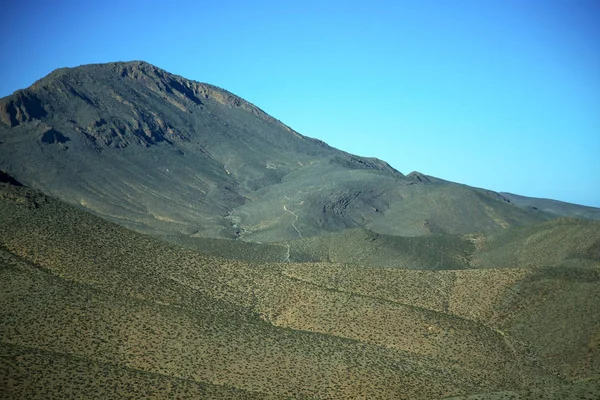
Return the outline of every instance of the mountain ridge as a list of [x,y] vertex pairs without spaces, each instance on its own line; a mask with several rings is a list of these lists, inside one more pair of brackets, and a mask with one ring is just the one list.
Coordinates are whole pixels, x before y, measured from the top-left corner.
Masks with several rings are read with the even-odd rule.
[[351,227],[362,227],[384,234],[416,236],[432,233],[452,233],[461,234],[490,231],[524,223],[537,222],[556,216],[538,210],[522,209],[510,205],[497,193],[453,183],[415,172],[406,176],[381,160],[357,156],[335,149],[323,142],[300,134],[245,100],[216,86],[188,80],[141,61],[88,65],[57,70],[28,87],[0,100],[0,168],[25,184],[139,231],[163,236],[176,235],[238,239],[259,242],[272,242],[338,231]]
[[517,206],[524,208],[533,208],[561,216],[581,218],[595,220],[600,220],[600,208],[576,204],[552,199],[523,196],[516,194],[504,192],[499,192],[499,194]]

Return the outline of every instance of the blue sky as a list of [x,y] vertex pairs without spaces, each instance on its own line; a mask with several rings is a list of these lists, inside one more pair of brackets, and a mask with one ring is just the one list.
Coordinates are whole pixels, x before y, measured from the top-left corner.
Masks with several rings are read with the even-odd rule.
[[91,63],[141,59],[188,78],[218,85],[250,101],[303,134],[321,139],[340,149],[360,155],[381,158],[405,174],[414,170],[473,186],[600,207],[600,0],[312,1],[147,1],[136,2],[106,1],[34,1],[4,2],[0,11],[0,97],[34,82],[56,68]]

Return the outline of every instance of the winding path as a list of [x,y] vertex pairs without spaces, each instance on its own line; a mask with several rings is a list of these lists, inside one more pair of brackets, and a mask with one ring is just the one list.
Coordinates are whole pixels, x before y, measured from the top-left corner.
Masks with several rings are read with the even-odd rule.
[[299,238],[302,238],[302,235],[298,228],[296,227],[295,222],[298,220],[299,216],[293,212],[289,210],[288,210],[286,205],[284,205],[283,208],[285,211],[295,216],[295,220],[291,222],[292,227],[295,229],[299,236]]

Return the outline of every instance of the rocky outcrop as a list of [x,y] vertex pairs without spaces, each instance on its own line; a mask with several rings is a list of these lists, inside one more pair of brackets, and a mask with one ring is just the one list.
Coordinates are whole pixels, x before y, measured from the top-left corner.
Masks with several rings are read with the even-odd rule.
[[17,92],[11,96],[0,100],[0,120],[5,126],[14,127],[22,123],[34,120],[39,120],[48,114],[42,105],[40,99],[34,94],[26,90],[22,90]]

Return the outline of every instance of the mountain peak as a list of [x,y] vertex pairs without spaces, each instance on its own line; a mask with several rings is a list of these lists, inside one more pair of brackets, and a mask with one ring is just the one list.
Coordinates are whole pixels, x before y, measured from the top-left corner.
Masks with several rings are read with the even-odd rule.
[[[214,114],[213,105],[239,109],[265,121],[279,124],[283,129],[299,138],[303,137],[250,103],[225,90],[209,84],[193,81],[168,72],[144,61],[130,61],[85,65],[73,68],[60,68],[34,83],[31,87],[16,92],[12,95],[0,100],[0,124],[12,128],[25,123],[48,123],[46,116],[62,114],[71,125],[66,129],[76,131],[99,149],[106,147],[125,147],[135,144],[146,146],[164,142],[190,140],[194,133],[194,122],[185,124],[182,129],[177,129],[178,122],[172,119],[189,119],[189,114]],[[50,124],[50,128],[62,133],[61,129]]]
[[[384,207],[375,197],[376,187],[367,191],[358,187],[358,181],[366,174],[374,173],[391,183],[404,176],[383,161],[355,156],[333,148],[321,141],[303,136],[247,101],[225,90],[212,85],[183,78],[143,61],[129,61],[58,69],[28,87],[0,100],[0,141],[7,144],[0,152],[0,166],[25,185],[47,191],[119,221],[124,219],[136,221],[131,226],[139,230],[172,231],[229,238],[232,232],[243,232],[229,212],[256,197],[256,191],[270,187],[277,191],[285,186],[284,177],[298,171],[285,195],[298,192],[298,203],[322,210],[322,198],[310,199],[314,192],[330,182],[323,175],[336,179],[340,192],[335,194],[337,203],[363,196],[374,210]],[[334,227],[357,225],[363,218],[359,207],[354,211],[347,210],[331,219],[313,221],[315,232]],[[276,228],[287,230],[287,221],[282,219]],[[246,211],[256,217],[267,209]],[[272,203],[274,207],[287,214],[282,205]],[[305,189],[311,185],[316,185],[314,191]],[[169,193],[167,203],[162,193]]]

